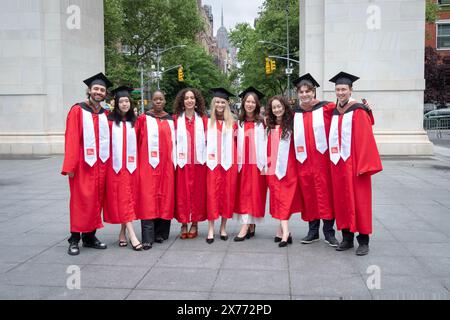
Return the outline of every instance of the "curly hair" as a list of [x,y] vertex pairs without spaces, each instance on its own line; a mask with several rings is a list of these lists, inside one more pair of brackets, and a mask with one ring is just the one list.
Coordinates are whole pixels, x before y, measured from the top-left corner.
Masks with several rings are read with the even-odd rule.
[[258,123],[263,123],[264,121],[262,117],[260,116],[260,112],[261,106],[260,101],[256,93],[250,92],[248,92],[244,97],[241,102],[241,106],[238,118],[239,122],[239,124],[242,128],[243,123],[244,123],[246,118],[245,103],[249,96],[253,96],[253,99],[254,97],[256,103],[256,107],[254,111],[255,117],[255,122]]
[[284,139],[288,138],[293,131],[293,119],[294,115],[293,111],[284,97],[280,95],[278,95],[271,98],[268,103],[266,110],[267,120],[266,118],[267,124],[267,129],[269,133],[271,129],[275,129],[276,124],[276,116],[273,114],[272,105],[275,100],[278,100],[284,107],[285,111],[282,117],[282,121],[280,125],[282,129],[282,134],[281,138]]
[[205,101],[202,95],[199,90],[191,88],[185,88],[180,91],[177,95],[174,102],[174,114],[179,115],[185,111],[184,101],[186,93],[190,91],[194,94],[196,102],[196,106],[195,111],[201,116],[207,115],[206,114]]

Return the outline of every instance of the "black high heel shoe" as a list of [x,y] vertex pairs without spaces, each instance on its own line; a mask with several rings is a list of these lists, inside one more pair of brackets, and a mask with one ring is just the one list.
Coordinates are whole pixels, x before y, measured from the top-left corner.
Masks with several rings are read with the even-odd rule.
[[236,236],[235,236],[233,240],[236,242],[240,242],[245,240],[247,237],[247,235],[246,235],[242,237]]
[[[280,239],[279,237],[280,241],[280,242],[278,246],[281,247],[285,247],[289,244],[292,244],[292,238],[290,234],[289,235],[287,241],[282,241],[281,237]],[[276,238],[278,238],[277,236]]]
[[251,224],[253,227],[253,231],[250,231],[250,225],[246,236],[247,239],[249,239],[255,236],[256,224]]
[[132,243],[130,239],[130,244],[132,247],[134,251],[141,251],[143,250],[143,246],[140,242],[135,246],[134,247]]
[[228,239],[228,235],[220,235],[220,239],[224,241],[227,241]]
[[[274,237],[274,242],[277,243],[282,241],[282,238],[277,236]],[[293,236],[289,235],[287,241],[288,244],[292,244],[292,237]]]

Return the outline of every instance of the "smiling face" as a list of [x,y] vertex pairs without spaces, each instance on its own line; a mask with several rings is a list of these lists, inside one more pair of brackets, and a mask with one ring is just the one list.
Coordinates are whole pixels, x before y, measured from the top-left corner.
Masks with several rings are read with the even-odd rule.
[[278,119],[276,120],[281,120],[285,112],[285,106],[278,100],[276,99],[272,101],[272,106],[271,104],[272,111],[275,116]]
[[301,103],[306,105],[310,104],[313,100],[315,96],[315,90],[305,85],[303,85],[297,90],[298,97]]
[[214,100],[214,106],[216,117],[217,118],[223,118],[224,113],[226,106],[227,100],[223,99],[224,98],[215,97]]
[[248,116],[253,116],[256,108],[256,101],[253,95],[250,94],[245,101],[244,108]]
[[95,84],[97,85],[93,85],[89,90],[90,99],[94,102],[96,103],[100,103],[101,102],[105,99],[107,91],[105,87],[101,85]]
[[118,103],[119,110],[123,115],[127,113],[130,109],[131,105],[130,99],[127,97],[121,97],[119,100],[119,105]]
[[166,101],[164,96],[162,92],[156,91],[153,95],[152,100],[153,108],[155,112],[160,112],[164,109]]
[[335,86],[335,92],[339,103],[343,104],[347,102],[350,98],[352,93],[352,88],[349,87],[351,86],[344,84],[340,84]]
[[194,110],[196,104],[196,100],[195,95],[192,91],[188,91],[185,93],[184,100],[184,106],[186,111],[189,110]]

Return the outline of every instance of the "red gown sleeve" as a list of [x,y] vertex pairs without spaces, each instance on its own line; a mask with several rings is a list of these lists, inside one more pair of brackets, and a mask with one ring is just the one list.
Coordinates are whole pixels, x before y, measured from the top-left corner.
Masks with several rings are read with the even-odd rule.
[[79,125],[80,117],[80,107],[72,107],[68,114],[66,122],[65,141],[65,153],[63,165],[61,173],[62,175],[66,175],[69,173],[74,172],[78,166],[80,154],[80,148],[82,147],[80,144],[81,139],[80,134],[80,123]]
[[355,111],[353,129],[353,138],[355,143],[356,157],[356,163],[357,175],[372,175],[382,171],[382,166],[381,161],[375,140],[372,129],[372,121],[370,115],[365,111],[360,109]]

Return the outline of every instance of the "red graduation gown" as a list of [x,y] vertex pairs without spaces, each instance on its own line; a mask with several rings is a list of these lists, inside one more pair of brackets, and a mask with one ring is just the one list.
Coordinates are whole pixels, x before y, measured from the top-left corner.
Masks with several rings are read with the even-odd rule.
[[[302,213],[302,219],[309,222],[319,219],[330,220],[334,218],[331,181],[330,160],[328,149],[323,154],[318,151],[316,147],[313,125],[313,111],[324,104],[320,103],[310,111],[303,112],[303,116],[305,137],[307,156],[306,160],[302,163],[296,160],[300,186],[304,201],[304,205]],[[327,143],[330,127],[332,113],[336,105],[330,102],[323,106],[324,121]]]
[[148,145],[147,119],[146,115],[141,115],[138,120],[138,145],[139,191],[138,189],[139,199],[137,213],[138,219],[145,220],[158,219],[171,220],[174,216],[175,194],[175,170],[172,159],[172,150],[175,146],[172,141],[171,130],[168,121],[171,121],[170,116],[162,118],[155,118],[158,125],[159,151],[159,164],[155,169],[149,164]]
[[254,134],[254,122],[244,122],[244,134],[245,138],[243,154],[244,158],[241,171],[238,174],[238,179],[236,192],[235,209],[235,213],[240,214],[249,214],[256,218],[263,218],[265,214],[265,209],[267,193],[267,184],[265,175],[260,172],[256,164],[256,152]]
[[[101,161],[99,157],[99,115],[94,113],[86,104],[82,103],[73,106],[69,112],[66,120],[65,143],[65,155],[61,174],[66,175],[70,172],[75,172],[74,178],[69,178],[70,194],[70,228],[71,232],[90,232],[103,227],[101,213],[105,190],[106,164]],[[87,164],[84,159],[82,104],[84,109],[92,113],[96,143],[96,147],[97,161],[92,167]],[[100,113],[107,112],[101,109]]]
[[[382,170],[382,165],[372,130],[373,120],[368,112],[361,108],[358,108],[354,110],[352,121],[351,148],[350,157],[344,162],[341,157],[337,164],[331,163],[331,171],[333,191],[333,198],[336,218],[336,222],[338,230],[347,229],[354,233],[367,234],[372,234],[372,205],[371,176],[376,173]],[[342,122],[343,114],[339,116],[338,128],[340,142],[341,143]],[[349,112],[353,110],[353,106],[346,111]]]
[[280,180],[275,174],[277,160],[279,147],[282,131],[281,127],[269,131],[267,153],[268,160],[267,181],[270,192],[270,213],[273,218],[280,220],[289,220],[291,215],[294,213],[300,213],[302,210],[302,197],[298,180],[295,154],[294,149],[294,141],[292,136],[291,138],[287,164],[286,175]]
[[[216,120],[217,134],[217,151],[216,155],[217,159],[217,166],[211,171],[207,166],[207,220],[216,220],[220,216],[226,218],[232,218],[234,211],[234,205],[236,193],[237,175],[237,166],[236,143],[236,135],[233,136],[233,148],[232,146],[233,159],[232,166],[227,171],[220,165],[221,161],[221,140],[223,122]],[[234,125],[233,130],[236,134],[236,125]]]
[[[107,162],[106,181],[106,192],[104,204],[103,216],[104,222],[115,224],[124,224],[136,220],[136,195],[138,188],[137,181],[138,174],[137,169],[131,174],[126,167],[127,133],[125,122],[123,122],[123,141],[122,164],[121,170],[117,173],[113,170],[112,151],[112,129],[113,121],[109,121],[111,146],[110,149],[110,157]],[[136,131],[136,126],[132,129]]]
[[[188,162],[182,169],[177,165],[176,172],[176,194],[175,217],[179,223],[199,222],[207,219],[206,208],[206,164],[198,164],[195,150],[195,122],[194,118],[190,121],[185,116],[185,123],[188,136]],[[206,137],[208,117],[204,116],[202,118]],[[177,127],[178,115],[174,115],[175,127]]]

